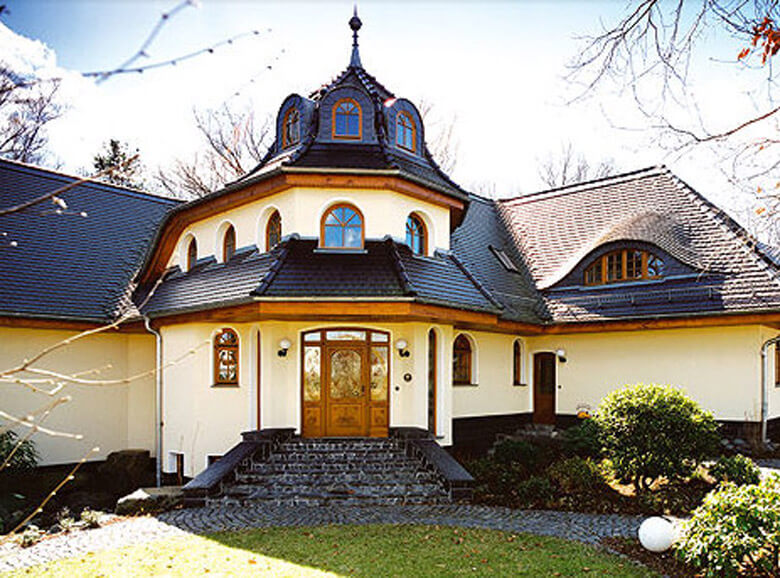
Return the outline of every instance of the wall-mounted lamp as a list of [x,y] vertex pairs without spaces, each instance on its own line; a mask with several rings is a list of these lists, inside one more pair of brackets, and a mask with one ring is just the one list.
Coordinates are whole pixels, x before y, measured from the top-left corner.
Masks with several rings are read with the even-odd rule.
[[567,360],[566,355],[566,351],[563,349],[560,349],[556,350],[556,355],[558,359],[561,363],[566,363]]
[[292,344],[290,340],[286,338],[282,338],[279,343],[279,349],[277,353],[278,357],[286,357],[288,351]]
[[404,339],[398,339],[395,344],[397,350],[400,357],[409,357],[410,353],[407,348],[409,343]]

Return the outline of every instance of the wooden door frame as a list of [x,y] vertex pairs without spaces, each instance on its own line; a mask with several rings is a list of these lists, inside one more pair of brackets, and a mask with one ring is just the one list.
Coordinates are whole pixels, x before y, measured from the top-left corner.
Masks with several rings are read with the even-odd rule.
[[552,360],[553,375],[552,392],[551,425],[554,425],[557,413],[557,404],[558,398],[557,394],[558,380],[557,354],[553,351],[549,351],[544,350],[540,351],[534,351],[532,357],[532,385],[531,392],[533,405],[532,412],[532,423],[549,424],[546,420],[548,416],[542,416],[539,410],[537,403],[538,389],[540,386],[537,381],[538,377],[537,366],[537,358],[539,358],[541,364],[541,356],[551,356]]
[[[393,352],[391,334],[389,330],[360,326],[327,326],[304,330],[299,333],[300,353],[300,361],[299,382],[300,426],[301,435],[304,435],[304,425],[306,409],[319,408],[319,433],[307,437],[328,437],[327,428],[327,400],[329,384],[329,359],[326,366],[326,350],[332,346],[358,346],[363,348],[365,353],[365,366],[364,370],[365,390],[364,404],[365,404],[366,435],[376,437],[385,437],[389,434],[390,414],[390,397],[392,378],[391,379]],[[306,402],[304,390],[305,364],[305,351],[307,346],[315,346],[320,348],[320,402]],[[371,356],[373,347],[385,347],[387,351],[387,381],[384,402],[374,402],[371,398]],[[326,336],[328,331],[356,331],[365,332],[365,340],[328,340]],[[384,411],[386,418],[384,425],[373,425],[375,410]],[[372,341],[372,333],[386,335],[386,342]],[[316,341],[305,342],[306,335],[320,333]]]

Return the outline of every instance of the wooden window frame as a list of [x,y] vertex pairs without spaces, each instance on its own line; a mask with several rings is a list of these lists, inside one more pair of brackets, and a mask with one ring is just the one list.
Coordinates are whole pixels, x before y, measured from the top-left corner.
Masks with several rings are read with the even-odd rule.
[[[406,225],[406,234],[409,235],[410,231],[410,226],[409,228],[410,221],[415,221],[419,223],[420,235],[422,240],[420,253],[415,252],[412,245],[409,246],[413,254],[424,256],[428,255],[428,234],[427,227],[424,220],[416,213],[410,213],[407,218]],[[414,234],[412,234],[412,242],[414,239]]]
[[[266,252],[270,251],[270,250],[280,242],[282,237],[282,221],[281,216],[278,210],[274,210],[269,217],[266,224],[265,237]],[[278,218],[279,226],[279,240],[277,243],[271,244],[271,226],[275,217]]]
[[[365,245],[365,220],[363,214],[356,206],[349,203],[338,203],[328,208],[322,215],[320,226],[320,239],[319,248],[329,250],[342,250],[346,251],[363,250]],[[325,243],[326,220],[331,213],[340,208],[347,208],[355,212],[360,219],[361,223],[361,239],[359,247],[343,246],[327,246]]]
[[[284,114],[282,126],[282,148],[284,149],[299,144],[301,140],[300,133],[300,125],[301,115],[297,108],[292,105]],[[294,113],[297,117],[295,121],[297,125],[297,134],[295,140],[291,139],[287,129],[289,119]]]
[[[214,335],[213,342],[213,377],[214,383],[213,387],[239,387],[240,356],[240,341],[237,332],[230,328],[223,328]],[[224,350],[231,350],[235,352],[235,379],[229,380],[224,380],[220,379],[219,370],[219,362],[220,352]],[[218,343],[219,337],[227,332],[232,333],[235,340],[235,345],[222,345]]]
[[[609,284],[655,280],[662,278],[662,275],[650,275],[648,272],[648,261],[651,256],[656,258],[663,265],[665,261],[650,251],[630,247],[610,251],[593,260],[583,271],[583,284],[587,286],[596,286]],[[641,275],[637,277],[628,278],[628,254],[634,252],[641,253]],[[608,263],[609,257],[619,255],[620,263],[620,272],[618,277],[614,279],[609,279]],[[588,279],[589,272],[595,268],[599,263],[601,267],[601,274],[598,280],[589,282]]]
[[[236,235],[234,226],[231,223],[225,230],[222,236],[222,262],[227,262],[235,255],[236,249]],[[231,245],[233,246],[229,246],[228,240],[232,240]]]
[[[453,386],[459,386],[474,385],[474,376],[473,372],[474,368],[474,348],[471,339],[465,334],[459,333],[453,342],[453,371],[452,380]],[[465,371],[461,372],[468,375],[468,380],[456,379],[455,363],[460,359],[465,360]],[[457,347],[461,339],[468,345],[468,355],[460,356],[457,353],[466,354],[466,349]]]
[[775,346],[775,387],[780,387],[780,343],[776,343]]
[[512,354],[513,366],[513,381],[512,379],[513,386],[523,386],[527,385],[523,380],[524,345],[521,340],[515,339],[513,342],[513,350]]
[[[417,133],[415,120],[409,112],[403,110],[398,112],[396,119],[396,146],[408,152],[416,153]],[[401,124],[402,119],[408,120],[409,126],[404,125],[404,129],[409,128],[412,134],[412,144],[411,148],[406,146],[401,142],[399,142],[399,125]]]
[[[334,105],[332,109],[332,126],[331,137],[335,140],[362,140],[362,131],[363,119],[362,108],[357,101],[352,98],[340,98]],[[336,130],[336,122],[338,107],[345,103],[351,103],[357,108],[358,114],[358,135],[347,135],[338,134]]]
[[198,255],[197,242],[195,237],[192,237],[189,242],[187,247],[186,266],[186,271],[190,271],[197,265]]

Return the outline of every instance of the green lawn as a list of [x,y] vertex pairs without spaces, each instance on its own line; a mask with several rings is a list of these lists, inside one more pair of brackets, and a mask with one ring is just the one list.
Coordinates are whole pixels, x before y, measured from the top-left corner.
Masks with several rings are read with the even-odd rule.
[[648,570],[579,543],[524,534],[516,535],[498,531],[426,526],[333,526],[310,528],[278,528],[219,533],[202,537],[194,536],[172,539],[116,550],[93,553],[76,558],[18,571],[14,576],[145,576],[156,575],[193,577],[207,574],[221,576],[383,576],[416,577],[439,576],[565,576],[608,575],[624,577],[658,576]]

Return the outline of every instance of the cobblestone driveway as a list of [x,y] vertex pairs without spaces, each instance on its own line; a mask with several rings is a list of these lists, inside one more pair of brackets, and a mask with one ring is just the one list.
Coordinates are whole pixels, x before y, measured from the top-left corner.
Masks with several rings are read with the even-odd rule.
[[175,536],[262,527],[295,526],[314,526],[332,524],[424,524],[484,528],[555,536],[596,544],[602,537],[635,535],[642,518],[633,516],[585,514],[549,511],[528,511],[478,506],[443,505],[439,506],[398,506],[367,508],[355,507],[298,507],[270,508],[266,506],[196,508],[164,513],[158,516],[125,519],[98,529],[82,531],[46,540],[24,550],[12,543],[0,546],[0,572],[107,549],[117,548]]

